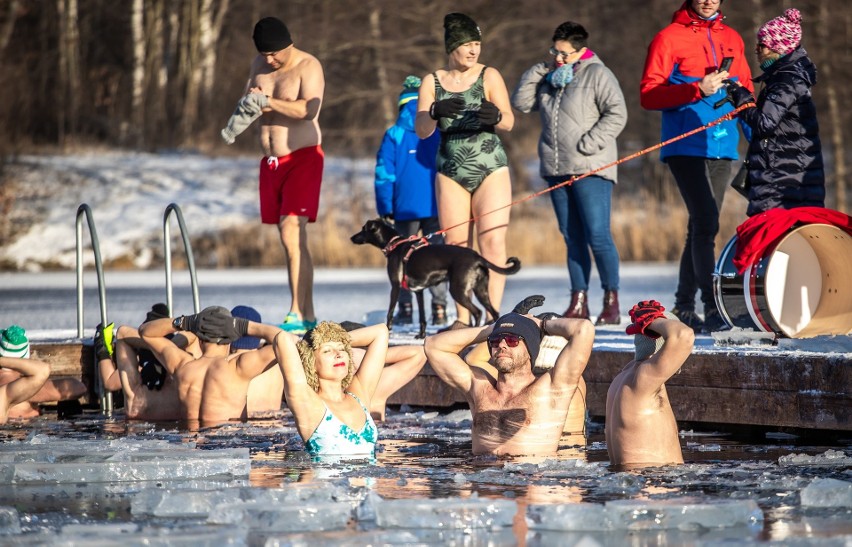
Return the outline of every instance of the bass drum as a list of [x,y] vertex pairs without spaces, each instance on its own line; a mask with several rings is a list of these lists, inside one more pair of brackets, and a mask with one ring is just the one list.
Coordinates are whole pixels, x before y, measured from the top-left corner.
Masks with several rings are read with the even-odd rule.
[[852,330],[852,236],[835,226],[823,224],[808,224],[793,229],[775,245],[769,248],[741,274],[736,271],[733,262],[737,244],[737,235],[731,239],[721,253],[714,274],[714,295],[718,309],[728,326],[761,331],[792,338],[804,338],[822,335],[849,334]]

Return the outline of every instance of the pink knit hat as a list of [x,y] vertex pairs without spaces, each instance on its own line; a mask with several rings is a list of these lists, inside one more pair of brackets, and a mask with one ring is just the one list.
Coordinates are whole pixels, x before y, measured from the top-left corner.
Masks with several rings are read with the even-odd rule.
[[787,55],[800,45],[802,35],[801,24],[801,16],[800,11],[794,8],[786,9],[782,16],[772,19],[761,26],[757,33],[757,39],[758,43],[763,44],[773,51],[782,55]]

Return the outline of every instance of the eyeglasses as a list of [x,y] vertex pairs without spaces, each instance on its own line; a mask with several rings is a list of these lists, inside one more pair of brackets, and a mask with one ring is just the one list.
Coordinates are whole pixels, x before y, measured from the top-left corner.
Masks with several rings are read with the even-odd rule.
[[495,349],[499,347],[501,342],[505,340],[507,346],[511,348],[517,347],[524,338],[521,336],[509,333],[501,333],[494,336],[490,336],[488,340],[490,347]]
[[560,51],[553,47],[552,46],[549,50],[550,55],[557,57],[567,58],[571,55],[577,52],[577,51],[568,52]]

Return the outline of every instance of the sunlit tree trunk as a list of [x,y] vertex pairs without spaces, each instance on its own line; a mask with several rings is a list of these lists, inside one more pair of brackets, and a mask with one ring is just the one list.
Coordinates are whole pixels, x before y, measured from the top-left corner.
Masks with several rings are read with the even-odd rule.
[[[846,191],[846,173],[843,113],[838,100],[837,83],[833,77],[832,57],[835,50],[833,41],[829,31],[833,15],[826,2],[819,2],[818,22],[816,26],[817,40],[825,53],[822,57],[827,60],[818,66],[820,83],[826,86],[825,90],[828,106],[828,116],[821,118],[829,122],[823,126],[830,129],[830,141],[832,145],[833,153],[835,200],[834,208],[843,212],[847,212]],[[826,171],[826,185],[829,189],[830,176]]]
[[184,87],[184,100],[180,110],[181,119],[179,140],[185,144],[194,130],[198,112],[201,73],[199,67],[199,58],[198,51],[199,45],[198,0],[189,0],[185,2],[181,20],[179,69],[180,79]]
[[20,6],[20,0],[11,0],[8,5],[6,11],[5,19],[3,24],[0,28],[0,52],[4,51],[8,44],[12,34],[17,16],[17,13]]
[[369,4],[370,13],[369,18],[373,55],[376,71],[376,78],[378,87],[381,93],[382,101],[381,99],[382,110],[386,126],[392,125],[395,121],[396,117],[394,111],[393,104],[389,82],[388,75],[385,63],[384,51],[382,43],[381,16],[381,9],[377,4],[376,0],[371,0]]
[[77,129],[77,123],[79,119],[80,99],[80,67],[78,17],[78,7],[77,0],[57,0],[57,12],[59,24],[59,80],[57,88],[58,107],[57,112],[58,140],[61,145],[65,145],[68,134],[73,134]]
[[144,138],[145,110],[146,52],[146,37],[144,19],[144,0],[133,0],[131,11],[132,56],[133,62],[131,92],[131,126],[128,132],[139,146]]
[[202,0],[199,16],[199,51],[200,57],[199,70],[202,104],[210,104],[216,79],[215,74],[217,55],[217,44],[221,34],[224,18],[229,8],[229,0],[220,0],[218,6],[214,8],[214,0]]

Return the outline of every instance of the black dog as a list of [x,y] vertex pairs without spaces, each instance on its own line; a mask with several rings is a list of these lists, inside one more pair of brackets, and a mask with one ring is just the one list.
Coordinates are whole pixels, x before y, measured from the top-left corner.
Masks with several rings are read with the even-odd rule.
[[499,315],[491,303],[488,293],[489,269],[504,275],[516,274],[521,266],[519,259],[513,256],[508,259],[509,267],[502,268],[491,263],[471,249],[454,245],[426,245],[419,248],[420,240],[400,242],[405,240],[393,226],[380,219],[368,220],[359,232],[350,237],[354,244],[370,244],[382,250],[388,258],[387,269],[391,286],[390,302],[387,317],[388,328],[392,328],[392,316],[397,302],[400,289],[404,281],[408,289],[416,294],[419,311],[420,328],[418,338],[425,338],[426,322],[422,290],[448,280],[450,284],[450,293],[456,302],[471,312],[471,326],[478,326],[482,313],[471,300],[470,293],[474,294],[494,321]]

